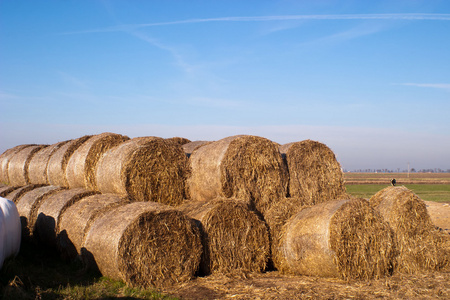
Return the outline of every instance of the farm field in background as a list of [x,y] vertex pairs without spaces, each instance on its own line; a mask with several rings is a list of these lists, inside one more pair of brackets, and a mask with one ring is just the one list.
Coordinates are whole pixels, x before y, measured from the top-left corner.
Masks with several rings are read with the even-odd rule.
[[408,178],[408,173],[344,173],[347,192],[355,196],[365,198],[369,198],[377,192],[390,185],[391,178],[396,178],[397,185],[403,185],[414,192],[422,199],[427,201],[446,202],[450,203],[450,173],[410,173]]

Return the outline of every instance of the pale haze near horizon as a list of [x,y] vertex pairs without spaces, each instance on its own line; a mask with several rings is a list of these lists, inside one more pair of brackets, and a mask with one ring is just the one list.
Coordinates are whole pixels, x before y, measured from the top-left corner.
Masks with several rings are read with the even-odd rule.
[[183,137],[193,140],[216,140],[235,134],[250,134],[265,137],[281,144],[308,139],[323,142],[333,150],[344,169],[407,169],[407,164],[416,169],[450,169],[450,29],[450,1],[340,1],[22,1],[2,0],[0,7],[0,152],[20,144],[50,144],[88,134],[113,132],[135,137],[140,136]]

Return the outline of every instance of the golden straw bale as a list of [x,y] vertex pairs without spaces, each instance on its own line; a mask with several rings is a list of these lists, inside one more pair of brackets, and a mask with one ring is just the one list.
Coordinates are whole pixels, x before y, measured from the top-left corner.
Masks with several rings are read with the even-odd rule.
[[268,232],[266,225],[254,212],[250,210],[247,204],[241,201],[234,199],[219,198],[211,201],[199,202],[193,202],[189,201],[178,207],[181,211],[199,222],[199,226],[202,233],[203,254],[200,266],[200,271],[202,275],[207,275],[213,273],[244,275],[250,273],[261,272],[265,270],[270,248]]
[[44,185],[39,185],[31,184],[29,185],[28,185],[20,187],[14,187],[14,189],[8,192],[4,197],[14,202],[18,202],[16,201],[25,193],[39,187],[43,186]]
[[38,208],[42,200],[46,197],[62,189],[60,187],[52,186],[42,186],[30,189],[24,193],[15,201],[22,225],[22,237],[28,238],[32,235],[35,222],[35,218],[33,218],[35,212]]
[[261,137],[244,135],[225,138],[205,145],[199,148],[192,153],[189,160],[192,174],[188,180],[188,187],[190,199],[198,201],[211,200],[218,197],[234,198],[248,201],[252,208],[263,214],[272,203],[284,198],[287,191],[287,174],[280,153],[272,141]]
[[192,142],[189,139],[181,137],[173,137],[171,138],[164,139],[168,142],[172,143],[176,143],[174,144],[181,146],[183,145]]
[[42,245],[52,248],[56,248],[56,236],[59,230],[60,219],[64,212],[68,208],[76,202],[83,198],[97,193],[93,191],[89,191],[82,188],[74,188],[72,189],[67,189],[59,191],[45,198],[34,211],[31,220],[35,220],[33,235],[36,235]]
[[309,275],[323,277],[340,277],[344,279],[365,279],[377,278],[391,274],[396,251],[394,247],[392,231],[379,213],[374,210],[365,199],[353,199],[351,200],[334,200],[304,208],[290,219],[284,226],[279,246],[276,251],[274,260],[278,262],[278,268],[281,272],[299,275]]
[[344,199],[347,197],[344,183],[344,177],[340,165],[331,149],[324,144],[316,141],[308,140],[291,143],[280,146],[280,151],[285,158],[289,174],[289,193],[291,197],[302,199],[303,204],[308,205],[316,204],[335,199]]
[[73,259],[81,255],[81,250],[86,232],[88,231],[93,221],[101,214],[116,206],[125,204],[127,200],[115,194],[95,194],[83,198],[66,209],[64,213],[60,216],[59,231],[57,237],[57,247],[64,258],[69,259]]
[[30,146],[34,146],[31,144],[25,144],[23,145],[19,145],[12,148],[8,149],[0,155],[0,183],[9,184],[8,171],[8,167],[9,161],[14,154],[23,149]]
[[193,141],[182,145],[183,150],[189,158],[192,153],[192,152],[201,147],[207,144],[211,143],[211,141]]
[[116,193],[125,196],[129,196],[132,201],[152,201],[172,205],[180,204],[185,198],[185,184],[189,168],[188,161],[179,144],[168,142],[160,137],[142,137],[132,139],[122,143],[107,151],[99,161],[96,174],[97,189],[103,193]]
[[53,153],[62,146],[69,141],[64,141],[62,142],[56,143],[49,146],[41,149],[35,153],[31,159],[28,165],[28,171],[29,183],[34,184],[49,184],[47,177],[47,168],[49,160]]
[[269,233],[271,249],[271,262],[276,269],[278,262],[273,260],[272,255],[277,249],[280,242],[282,230],[283,227],[288,220],[306,206],[303,206],[301,200],[297,198],[288,197],[277,202],[272,204],[265,214],[264,219],[269,229]]
[[408,273],[414,273],[423,270],[441,270],[449,267],[450,261],[449,235],[436,230],[432,222],[424,201],[410,190],[403,186],[390,186],[381,190],[370,198],[370,203],[385,219],[390,225],[395,235],[396,246],[399,252],[397,262],[399,272]]
[[73,153],[86,141],[92,136],[90,135],[85,135],[85,136],[75,139],[69,141],[57,149],[50,157],[47,168],[47,175],[48,183],[52,185],[65,187],[69,187],[66,175],[66,168],[69,160]]
[[0,188],[0,197],[6,198],[6,195],[12,192],[19,187],[14,187],[6,185],[2,185]]
[[96,190],[95,172],[97,164],[101,156],[110,149],[129,139],[127,136],[111,133],[103,133],[91,137],[86,141],[73,153],[68,162],[66,169],[66,176],[70,188],[80,187],[92,190]]
[[8,165],[8,175],[9,185],[14,186],[23,186],[30,183],[28,173],[28,167],[29,163],[36,152],[37,152],[43,148],[47,147],[47,145],[35,145],[33,146],[26,147],[19,151],[14,154],[10,159]]
[[82,253],[83,259],[91,265],[96,265],[102,274],[111,278],[122,280],[133,286],[163,286],[190,280],[198,269],[202,249],[199,231],[193,220],[176,210],[155,202],[135,202],[111,209],[95,220],[86,235]]

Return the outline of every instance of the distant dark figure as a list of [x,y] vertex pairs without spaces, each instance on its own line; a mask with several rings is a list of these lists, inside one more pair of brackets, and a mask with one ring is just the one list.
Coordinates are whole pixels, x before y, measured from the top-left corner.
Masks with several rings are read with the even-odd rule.
[[392,186],[395,186],[396,184],[396,179],[392,179],[391,182]]

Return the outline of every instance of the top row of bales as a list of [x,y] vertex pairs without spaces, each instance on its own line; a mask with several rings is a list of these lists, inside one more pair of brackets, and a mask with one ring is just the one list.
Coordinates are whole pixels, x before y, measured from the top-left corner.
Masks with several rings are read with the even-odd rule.
[[97,135],[84,137],[51,145],[25,145],[8,150],[0,156],[2,168],[1,181],[12,186],[23,186],[27,184],[46,184],[70,188],[76,188],[80,187],[105,193],[115,193],[129,196],[136,201],[151,201],[174,205],[182,202],[185,197],[185,182],[188,171],[187,158],[181,147],[176,141],[155,137],[130,138],[122,135],[111,133],[104,133]]
[[342,171],[332,151],[322,143],[308,140],[281,146],[265,138],[247,135],[232,136],[213,142],[194,142],[181,138],[166,139],[155,137],[130,138],[119,134],[103,133],[92,136],[84,136],[73,140],[61,142],[51,145],[21,145],[7,150],[0,157],[1,167],[0,180],[12,186],[22,186],[28,184],[46,184],[71,188],[81,187],[105,193],[116,193],[128,196],[135,201],[153,201],[171,205],[179,205],[186,199],[197,201],[210,200],[219,197],[240,199],[246,202],[254,209],[263,215],[273,204],[281,201],[288,196],[298,199],[300,204],[313,204],[336,198],[340,194],[345,193]]

